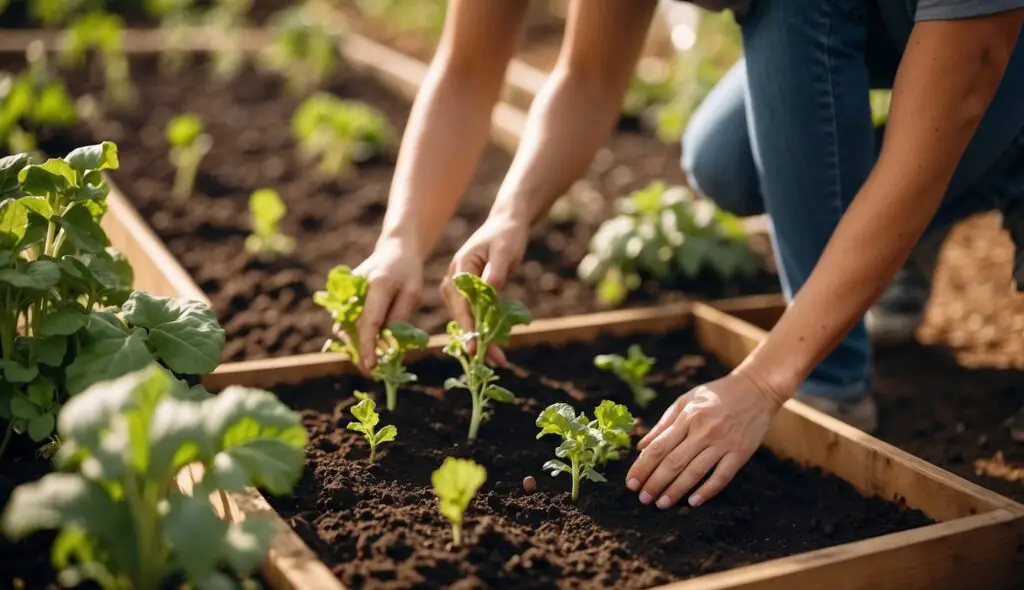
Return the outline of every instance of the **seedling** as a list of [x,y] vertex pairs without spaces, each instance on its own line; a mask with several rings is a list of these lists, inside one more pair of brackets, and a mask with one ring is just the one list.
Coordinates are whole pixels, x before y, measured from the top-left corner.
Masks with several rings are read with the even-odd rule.
[[168,141],[171,146],[170,159],[176,168],[176,172],[172,192],[180,200],[186,200],[192,195],[199,166],[203,158],[212,149],[212,138],[204,132],[203,122],[196,114],[188,113],[173,118],[168,124],[166,134]]
[[629,387],[638,406],[645,409],[657,396],[656,392],[645,384],[646,377],[655,364],[656,359],[646,356],[639,345],[633,344],[628,347],[627,358],[614,354],[597,355],[594,359],[594,365],[599,369],[613,373]]
[[361,401],[351,408],[351,413],[359,422],[350,422],[346,429],[362,433],[370,448],[369,463],[374,464],[377,446],[384,443],[394,441],[397,436],[397,428],[392,425],[385,426],[378,430],[375,429],[380,419],[376,409],[376,403],[364,392],[355,392],[355,396]]
[[271,44],[263,51],[263,63],[270,69],[285,77],[290,91],[297,96],[306,95],[322,85],[333,72],[341,53],[340,37],[323,23],[328,19],[314,12],[312,3],[278,11],[269,23],[273,37]]
[[209,29],[218,31],[221,41],[212,56],[212,71],[215,78],[222,82],[228,82],[235,79],[241,71],[246,62],[246,57],[242,44],[244,29],[247,23],[246,18],[252,4],[252,0],[220,0],[205,13],[205,24]]
[[92,12],[75,20],[66,32],[64,55],[66,61],[75,64],[81,64],[90,49],[95,49],[102,60],[106,97],[116,108],[127,108],[133,106],[136,100],[135,91],[130,79],[129,64],[124,49],[124,22],[120,16],[102,12]]
[[697,197],[685,186],[668,187],[664,182],[657,181],[615,203],[619,214],[600,226],[590,242],[589,252],[579,265],[579,276],[586,282],[597,285],[597,295],[606,306],[620,305],[630,292],[639,287],[644,277],[651,277],[665,284],[699,278],[705,273],[711,273],[724,280],[753,276],[762,267],[763,259],[750,247],[747,235],[739,218],[720,209],[710,200]]
[[468,459],[459,459],[447,457],[440,468],[434,471],[431,478],[435,495],[439,498],[439,510],[451,524],[452,529],[453,547],[459,547],[462,543],[462,528],[464,512],[481,486],[485,483],[487,476],[485,468]]
[[299,146],[300,153],[304,158],[319,159],[320,172],[329,177],[342,177],[352,171],[353,164],[364,162],[389,150],[394,145],[394,133],[385,115],[364,103],[343,100],[327,93],[319,93],[304,101],[297,109],[292,120],[292,133]]
[[245,241],[245,247],[248,252],[267,258],[274,258],[281,255],[287,255],[294,251],[295,243],[293,238],[280,232],[279,223],[288,210],[277,192],[272,189],[260,189],[252,193],[249,202],[249,208],[253,232]]
[[0,145],[6,145],[10,153],[22,153],[35,152],[37,148],[35,135],[29,130],[42,127],[59,129],[73,127],[77,120],[75,105],[60,77],[50,64],[41,41],[33,41],[26,50],[26,59],[30,67],[16,75],[0,72]]
[[[606,400],[601,403],[595,412],[596,420],[590,421],[582,411],[578,416],[572,407],[564,403],[556,403],[543,410],[536,422],[541,431],[537,436],[538,440],[549,433],[562,436],[562,442],[556,449],[557,459],[548,460],[542,468],[555,476],[563,472],[568,473],[572,479],[571,497],[574,502],[578,500],[581,479],[602,483],[607,479],[594,468],[609,461],[618,459],[622,450],[629,448],[633,418],[626,407]],[[570,464],[558,459],[568,459]]]
[[[445,353],[457,359],[465,372],[460,377],[446,379],[445,389],[468,389],[472,399],[472,411],[468,439],[475,440],[489,402],[510,403],[515,399],[511,391],[497,385],[498,377],[495,371],[485,364],[485,357],[488,346],[507,344],[513,326],[529,324],[533,319],[529,311],[521,302],[499,300],[496,290],[476,275],[463,272],[455,275],[452,280],[455,286],[469,303],[475,324],[472,331],[452,320],[446,328],[451,341],[444,349]],[[470,353],[470,345],[473,341],[477,347]]]
[[354,364],[360,365],[359,340],[357,322],[364,309],[368,283],[364,277],[354,274],[348,266],[338,265],[329,272],[325,290],[315,292],[313,296],[314,302],[329,312],[335,324],[335,330],[342,333],[342,341],[330,340],[325,342],[323,350],[347,354]]
[[165,46],[159,57],[159,64],[163,74],[172,75],[180,71],[189,62],[189,53],[186,46],[196,20],[192,10],[194,0],[147,0],[146,5],[147,11],[160,19],[160,31],[165,41]]
[[386,406],[389,411],[394,411],[397,406],[397,397],[398,389],[403,385],[417,380],[417,376],[409,372],[403,364],[404,357],[409,352],[425,348],[428,342],[428,334],[424,331],[416,328],[406,323],[393,323],[382,331],[382,336],[378,344],[377,357],[377,363],[372,375],[374,380],[384,383],[386,392]]
[[[269,519],[255,517],[231,524],[217,517],[209,500],[210,493],[244,492],[248,486],[261,487],[276,495],[288,493],[302,475],[307,435],[299,417],[269,392],[233,386],[200,402],[179,398],[173,378],[163,367],[153,364],[116,380],[99,382],[69,401],[58,419],[58,432],[64,443],[54,460],[60,471],[14,490],[0,523],[6,536],[15,541],[42,530],[59,530],[52,552],[52,562],[64,582],[72,586],[91,579],[104,588],[151,590],[187,583],[188,587],[211,588],[236,587],[226,570],[246,577],[262,563],[276,529]],[[205,471],[193,494],[186,496],[168,483],[183,466],[199,462]]]

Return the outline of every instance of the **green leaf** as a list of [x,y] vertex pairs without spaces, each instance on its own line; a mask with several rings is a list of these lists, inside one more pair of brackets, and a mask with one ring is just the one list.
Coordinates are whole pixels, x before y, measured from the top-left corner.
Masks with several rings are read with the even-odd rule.
[[257,234],[267,236],[278,233],[278,224],[288,211],[276,190],[270,189],[259,189],[252,193],[249,202],[249,209],[252,217],[254,230]]
[[64,159],[75,171],[84,172],[94,170],[115,170],[119,168],[118,149],[116,143],[105,141],[100,144],[80,147],[70,152]]
[[325,291],[317,291],[314,295],[314,302],[328,311],[336,322],[347,324],[354,324],[362,314],[368,286],[367,280],[362,276],[354,274],[348,266],[341,265],[333,268],[328,275]]
[[173,118],[168,124],[166,130],[166,135],[169,143],[173,146],[181,148],[192,145],[204,131],[203,123],[201,119],[198,115],[191,113],[187,113]]
[[25,365],[14,359],[8,359],[6,360],[0,360],[0,366],[3,370],[2,372],[6,380],[13,383],[28,383],[35,379],[38,374],[38,366],[34,364],[32,365]]
[[434,494],[440,499],[439,508],[442,514],[453,524],[461,524],[463,514],[473,497],[485,482],[487,477],[486,469],[471,460],[447,457],[440,468],[434,471],[431,478]]
[[387,329],[390,335],[396,342],[400,350],[404,352],[421,349],[426,347],[429,339],[429,335],[426,331],[416,328],[410,324],[402,322],[396,322],[389,325]]
[[195,580],[195,586],[196,590],[236,590],[239,586],[230,576],[220,571],[213,570],[203,578],[199,580]]
[[396,438],[398,433],[397,428],[393,425],[386,425],[379,430],[374,437],[377,444],[394,441]]
[[536,438],[540,438],[548,434],[554,434],[563,435],[571,430],[571,424],[576,421],[576,412],[569,404],[563,403],[554,403],[543,410],[536,421],[536,425],[542,429]]
[[229,525],[216,516],[208,499],[204,497],[175,496],[171,499],[170,510],[163,519],[162,528],[177,558],[177,562],[184,570],[188,578],[192,580],[202,579],[214,571],[222,556],[223,545]]
[[63,83],[59,81],[55,81],[48,84],[37,92],[35,98],[35,103],[28,118],[37,125],[47,127],[65,127],[73,125],[77,119],[77,115],[74,102]]
[[41,337],[64,336],[70,336],[85,326],[88,321],[88,315],[76,306],[72,305],[63,305],[42,316],[36,328],[36,334]]
[[69,208],[60,219],[60,225],[72,243],[80,250],[87,253],[97,253],[103,251],[109,242],[104,231],[93,218],[92,214],[85,206],[76,203]]
[[48,260],[35,260],[14,268],[0,269],[0,283],[6,283],[18,288],[39,291],[45,291],[55,286],[60,281],[60,270],[57,264]]
[[211,456],[213,444],[204,428],[202,406],[198,403],[166,397],[156,406],[150,419],[149,430],[150,451],[147,468],[149,476],[156,480],[166,477],[170,477],[185,465],[202,456]]
[[76,358],[67,369],[67,389],[73,395],[79,393],[96,383],[116,378],[142,369],[151,363],[153,359],[147,346],[145,333],[141,331],[129,332],[119,318],[108,312],[94,312],[90,315],[83,344]]
[[27,398],[19,395],[17,395],[11,399],[10,404],[11,414],[16,418],[23,420],[30,420],[38,416],[42,413],[39,407]]
[[19,200],[20,203],[25,206],[28,210],[37,214],[44,218],[49,219],[53,214],[53,210],[49,202],[46,197],[36,196],[31,197],[25,197]]
[[25,166],[18,175],[24,192],[27,196],[37,196],[60,195],[76,185],[76,172],[65,160],[55,159],[50,159],[42,164]]
[[63,361],[66,354],[68,341],[67,337],[61,336],[55,336],[53,337],[35,337],[34,343],[36,359],[40,364],[51,367],[59,367],[63,365]]
[[224,553],[228,563],[234,571],[240,574],[247,575],[256,570],[263,562],[269,549],[270,542],[276,532],[273,522],[266,518],[252,517],[231,525],[225,539]]
[[507,389],[496,385],[489,385],[485,391],[485,397],[499,403],[512,403],[515,399],[515,395]]
[[633,426],[634,419],[626,406],[621,404],[617,404],[609,400],[603,400],[595,411],[595,416],[598,423],[598,428],[602,430],[609,429],[631,431]]
[[597,483],[606,483],[607,479],[603,475],[591,468],[586,468],[582,474],[584,478],[590,481]]
[[503,344],[507,343],[513,327],[520,325],[528,325],[532,320],[532,316],[528,309],[521,303],[517,301],[503,301],[492,307],[485,320],[487,343]]
[[548,472],[553,476],[557,476],[560,472],[571,473],[571,467],[560,460],[553,459],[547,461],[543,466],[541,471]]
[[465,375],[462,375],[457,378],[447,378],[444,383],[444,387],[446,390],[461,389],[469,389],[466,379]]
[[471,273],[463,272],[455,274],[452,279],[453,283],[466,299],[470,302],[471,306],[486,310],[496,303],[498,299],[497,293],[495,289],[480,277]]
[[203,476],[202,484],[209,487],[210,491],[217,490],[223,490],[227,492],[243,492],[250,483],[250,478],[243,465],[227,452],[220,452],[215,455],[209,468]]
[[220,363],[220,355],[225,342],[225,333],[221,328],[212,309],[205,303],[189,300],[160,297],[137,291],[133,293],[123,307],[124,318],[129,324],[146,328],[149,332],[148,343],[154,347],[161,360],[176,373],[201,375],[212,372]]
[[6,200],[7,198],[19,196],[20,188],[19,174],[22,169],[29,164],[30,160],[29,154],[21,153],[0,158],[0,201]]
[[12,248],[19,244],[28,229],[28,210],[20,201],[13,198],[8,198],[0,202],[0,249]]
[[379,421],[379,416],[375,410],[376,404],[372,399],[364,399],[350,409],[352,414],[361,424],[371,429],[375,428]]
[[36,442],[42,441],[48,438],[53,432],[55,424],[55,415],[51,412],[46,412],[29,420],[28,427],[28,432],[31,439]]

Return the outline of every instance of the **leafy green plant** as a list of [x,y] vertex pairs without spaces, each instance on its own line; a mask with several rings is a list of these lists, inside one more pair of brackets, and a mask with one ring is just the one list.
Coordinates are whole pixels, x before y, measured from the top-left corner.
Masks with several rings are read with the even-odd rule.
[[176,172],[172,192],[180,200],[187,200],[193,193],[195,180],[201,161],[212,148],[212,139],[204,130],[203,122],[196,114],[186,113],[173,118],[168,124],[166,130],[166,137],[171,146],[170,159],[176,168]]
[[65,24],[74,16],[89,8],[102,8],[104,1],[90,0],[26,0],[28,15],[31,21],[39,24],[45,28],[55,27]]
[[430,38],[435,40],[439,38],[443,29],[444,22],[447,5],[447,0],[356,0],[356,7],[365,16],[385,22],[390,27],[397,32],[414,31],[422,32]]
[[37,442],[50,438],[59,406],[71,395],[76,395],[95,383],[141,369],[156,359],[175,376],[175,387],[195,395],[205,394],[196,377],[212,371],[218,364],[225,337],[212,310],[204,303],[159,297],[131,291],[132,268],[120,254],[109,248],[109,242],[100,225],[109,191],[102,171],[118,168],[117,145],[109,142],[75,149],[62,159],[51,159],[33,166],[25,153],[0,159],[0,381],[0,421],[7,423],[0,456],[14,433],[27,434]]
[[427,333],[406,323],[395,322],[383,330],[377,348],[377,363],[372,375],[374,381],[384,382],[386,393],[386,406],[389,411],[394,411],[397,406],[397,391],[403,385],[417,380],[417,376],[408,371],[402,363],[406,353],[426,348],[429,337]]
[[[633,417],[624,405],[604,400],[595,411],[595,420],[590,420],[582,411],[578,415],[570,405],[563,403],[552,404],[540,413],[536,423],[541,430],[537,438],[550,434],[559,435],[563,440],[556,450],[557,459],[548,460],[542,468],[555,476],[563,472],[568,473],[572,479],[571,497],[574,502],[578,500],[581,479],[602,483],[607,480],[595,468],[609,461],[619,459],[621,451],[629,448]],[[568,464],[559,459],[569,459]]]
[[135,89],[131,82],[128,59],[124,49],[124,21],[119,15],[101,12],[91,12],[75,20],[65,32],[64,60],[70,63],[81,65],[90,49],[96,50],[102,63],[105,83],[105,96],[115,108],[127,108],[133,106],[136,100]]
[[654,390],[645,385],[646,377],[657,360],[646,356],[639,345],[631,344],[628,349],[626,358],[615,354],[597,355],[594,359],[594,365],[599,369],[613,373],[629,387],[638,406],[644,408],[658,396]]
[[376,427],[380,420],[379,415],[376,410],[376,403],[365,392],[355,392],[355,395],[360,401],[350,409],[351,413],[359,421],[349,423],[346,429],[362,433],[370,448],[369,463],[373,464],[375,462],[377,446],[384,443],[394,441],[399,433],[394,425],[387,425],[376,431]]
[[63,82],[51,66],[42,42],[36,41],[27,46],[26,57],[29,67],[17,75],[0,71],[0,145],[6,145],[10,153],[36,152],[37,147],[35,137],[31,130],[43,127],[53,129],[71,128],[77,121],[75,105]]
[[485,483],[487,476],[486,469],[471,460],[446,457],[440,468],[433,472],[431,479],[435,494],[439,500],[439,510],[451,524],[453,537],[452,546],[459,547],[462,543],[462,527],[464,514],[473,498],[481,486]]
[[316,12],[314,4],[308,3],[284,9],[273,15],[268,23],[272,36],[272,41],[262,54],[262,62],[267,68],[284,76],[291,92],[298,96],[306,95],[322,85],[334,71],[341,55],[341,38],[325,24],[330,18]]
[[[490,401],[510,404],[514,399],[512,392],[496,384],[498,377],[495,371],[484,363],[488,346],[507,344],[513,326],[529,324],[533,319],[529,311],[521,302],[500,300],[495,289],[478,276],[464,272],[455,274],[452,280],[457,289],[468,302],[475,324],[472,331],[454,321],[448,323],[447,330],[450,340],[444,349],[445,353],[457,359],[465,372],[459,377],[446,379],[445,386],[446,390],[467,389],[472,397],[472,411],[468,439],[472,441],[476,438]],[[470,344],[475,342],[475,351],[471,352]]]
[[[298,416],[268,392],[232,386],[216,396],[200,401],[179,398],[171,378],[155,364],[117,379],[97,383],[70,401],[59,418],[58,431],[64,443],[56,458],[59,471],[15,490],[2,517],[3,533],[14,541],[41,530],[59,530],[52,552],[52,561],[66,584],[92,580],[105,589],[154,590],[183,579],[200,588],[235,587],[223,567],[244,577],[261,564],[275,530],[272,521],[257,517],[230,524],[217,517],[208,499],[211,492],[243,492],[247,486],[259,486],[275,494],[288,494],[302,474],[307,436]],[[190,497],[168,483],[182,467],[195,461],[204,465],[204,477]]]
[[608,306],[618,305],[634,290],[639,287],[644,276],[669,283],[710,273],[726,281],[755,275],[763,264],[763,258],[750,247],[747,235],[739,218],[718,208],[711,200],[697,197],[687,188],[680,186],[670,187],[659,180],[616,202],[617,216],[602,223],[590,242],[589,252],[578,268],[579,276],[588,283],[597,285],[597,293],[600,300]]
[[364,309],[368,284],[365,278],[352,272],[351,268],[345,265],[338,265],[329,272],[325,290],[314,292],[313,299],[315,303],[329,312],[335,325],[335,330],[343,335],[340,341],[331,339],[325,342],[323,351],[346,353],[355,365],[360,364],[361,358],[358,347],[359,337],[357,323]]
[[287,209],[279,195],[275,190],[266,188],[253,191],[249,201],[249,209],[252,222],[253,233],[245,240],[245,247],[248,252],[270,258],[289,254],[294,251],[295,243],[293,238],[282,233],[279,228],[279,223],[286,213]]
[[292,134],[298,144],[301,155],[306,158],[319,160],[321,172],[330,177],[339,177],[351,172],[354,163],[360,163],[385,153],[393,147],[395,134],[388,120],[384,114],[370,106],[360,102],[343,100],[331,94],[317,93],[304,101],[297,109],[292,120]]

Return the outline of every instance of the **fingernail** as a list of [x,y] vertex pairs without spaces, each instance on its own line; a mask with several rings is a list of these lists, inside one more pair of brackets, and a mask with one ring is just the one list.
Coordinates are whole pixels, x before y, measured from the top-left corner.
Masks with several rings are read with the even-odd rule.
[[650,494],[644,491],[639,494],[639,500],[642,504],[646,505],[650,503],[653,498]]
[[640,483],[637,478],[630,478],[626,484],[628,489],[635,492],[639,489]]
[[702,504],[704,501],[703,497],[699,494],[692,494],[689,499],[688,502],[691,507],[696,507]]
[[663,495],[658,500],[656,504],[659,509],[667,509],[672,505],[672,501],[670,497]]

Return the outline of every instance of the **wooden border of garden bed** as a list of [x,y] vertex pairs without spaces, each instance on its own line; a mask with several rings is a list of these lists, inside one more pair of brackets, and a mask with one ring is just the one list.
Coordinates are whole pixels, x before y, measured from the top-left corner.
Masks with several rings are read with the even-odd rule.
[[[869,587],[898,589],[1011,588],[1024,581],[1024,506],[967,481],[793,400],[785,405],[773,423],[765,442],[776,454],[825,469],[854,485],[860,492],[921,510],[936,520],[937,524],[774,560],[663,586],[672,590],[719,589],[865,588]],[[704,350],[732,366],[740,362],[765,337],[762,329],[706,304],[686,302],[654,308],[616,311],[537,321],[514,332],[510,347],[588,341],[605,334],[659,333],[692,325]],[[276,589],[322,588],[336,590],[344,587],[257,491],[251,490],[243,495],[231,495],[228,507],[221,506],[219,496],[210,498],[226,518],[237,519],[260,514],[273,518],[279,530],[264,572]],[[313,355],[233,364],[220,369],[204,381],[214,391],[232,383],[269,388],[355,370],[341,355]],[[439,354],[446,337],[434,337],[424,354]],[[754,299],[726,301],[726,307],[753,309]],[[185,473],[182,488],[188,490],[199,473]]]

